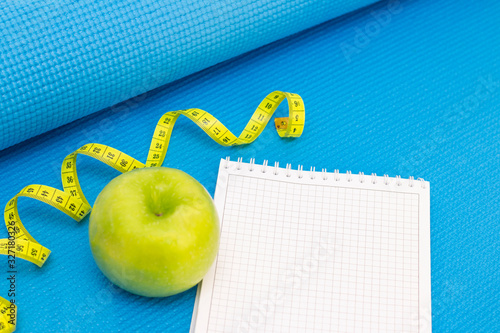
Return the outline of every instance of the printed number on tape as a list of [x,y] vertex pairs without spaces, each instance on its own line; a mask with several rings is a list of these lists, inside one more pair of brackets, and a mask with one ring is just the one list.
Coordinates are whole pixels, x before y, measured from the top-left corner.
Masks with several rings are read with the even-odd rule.
[[[299,137],[303,131],[305,119],[305,110],[302,98],[296,94],[276,91],[269,94],[259,105],[242,132],[238,137],[228,130],[222,123],[209,113],[200,109],[192,109],[173,111],[165,113],[158,122],[153,135],[147,159],[145,164],[111,147],[105,145],[94,143],[87,144],[70,154],[63,160],[61,171],[63,190],[43,185],[29,185],[25,187],[8,202],[4,210],[4,218],[9,237],[5,239],[0,239],[0,253],[9,256],[9,263],[11,271],[15,269],[15,258],[21,258],[27,260],[41,267],[50,255],[51,251],[37,242],[29,233],[21,222],[17,207],[18,197],[27,197],[41,201],[55,207],[75,220],[79,222],[90,212],[91,208],[81,189],[77,175],[76,160],[79,154],[86,155],[101,161],[123,173],[137,168],[161,166],[166,155],[172,131],[177,118],[182,114],[190,119],[211,137],[216,142],[224,146],[231,146],[251,143],[258,137],[271,118],[276,109],[285,98],[288,102],[289,116],[275,119],[275,126],[280,137]],[[16,306],[0,296],[0,333],[15,331]]]

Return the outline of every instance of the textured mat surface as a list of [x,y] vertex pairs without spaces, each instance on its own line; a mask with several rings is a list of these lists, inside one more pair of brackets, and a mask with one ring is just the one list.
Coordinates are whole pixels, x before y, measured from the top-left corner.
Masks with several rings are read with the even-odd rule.
[[45,1],[5,1],[0,4],[0,55],[0,149],[92,113],[253,49],[374,2],[376,0],[314,0],[206,1],[191,0],[177,1],[92,1],[88,0],[72,1],[49,0]]
[[[156,121],[166,111],[194,107],[202,108],[214,114],[235,133],[241,130],[259,102],[269,92],[276,89],[300,93],[306,103],[307,117],[304,135],[297,139],[282,141],[270,127],[251,146],[224,148],[214,143],[195,125],[183,118],[179,119],[174,130],[165,166],[180,168],[196,177],[213,195],[219,159],[224,156],[255,158],[258,164],[265,159],[287,163],[346,171],[421,177],[431,182],[432,323],[435,332],[500,332],[500,261],[500,171],[500,70],[498,59],[500,52],[500,3],[492,0],[475,3],[464,0],[404,1],[384,20],[372,12],[387,10],[387,2],[382,2],[252,52],[189,77],[4,150],[0,154],[0,202],[5,203],[26,184],[39,183],[61,188],[59,167],[64,156],[87,142],[98,142],[112,146],[144,161]],[[16,302],[19,306],[18,332],[152,332],[188,332],[195,290],[164,299],[149,299],[133,296],[110,285],[93,262],[87,240],[88,218],[79,224],[46,205],[20,198],[20,215],[32,235],[54,252],[42,270],[23,261],[18,262]],[[77,163],[82,185],[90,203],[117,172],[89,158],[81,157]],[[0,295],[7,297],[8,281],[2,278]],[[226,111],[227,100],[233,105]]]

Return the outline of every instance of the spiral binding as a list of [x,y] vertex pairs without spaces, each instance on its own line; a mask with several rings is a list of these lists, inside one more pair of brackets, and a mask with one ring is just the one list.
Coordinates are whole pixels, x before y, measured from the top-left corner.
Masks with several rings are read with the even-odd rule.
[[267,169],[268,162],[269,161],[265,160],[262,166],[262,173],[265,173]]
[[255,158],[251,158],[250,160],[249,167],[249,171],[253,171],[254,170],[255,162]]
[[299,179],[303,178],[303,167],[302,165],[298,165],[297,172],[298,170],[298,177]]
[[278,175],[279,173],[279,162],[275,162],[274,167],[273,173],[274,175]]
[[[282,170],[284,174],[287,178],[292,176],[292,165],[288,162],[285,168],[279,168],[279,162],[275,162],[273,167],[269,166],[268,160],[264,160],[261,166],[260,170],[262,173],[266,173],[270,167],[273,175],[279,175]],[[321,168],[321,179],[325,181],[329,179],[329,176],[333,175],[333,180],[337,182],[341,180],[344,176],[346,181],[350,182],[354,181],[352,173],[349,169],[345,174],[340,174],[339,170],[335,169],[333,173],[328,173],[326,168]],[[403,185],[403,178],[399,175],[392,178],[385,174],[382,176],[383,184],[387,186],[392,185],[398,186],[398,187]],[[361,184],[367,182],[367,177],[371,178],[368,181],[375,185],[380,178],[376,173],[373,173],[369,176],[365,176],[364,172],[359,172],[358,176],[358,180]],[[251,158],[248,164],[248,169],[251,173],[256,170],[255,158]],[[309,177],[311,180],[315,179],[318,174],[315,167],[311,166],[309,172]],[[303,165],[298,165],[297,169],[297,175],[300,179],[304,177]],[[236,170],[242,170],[243,158],[240,157],[237,160]],[[413,176],[408,177],[408,187],[415,187],[415,180]],[[416,182],[419,182],[421,187],[424,189],[426,188],[426,181],[422,178],[417,178]],[[225,160],[224,168],[227,169],[229,168],[230,157],[228,156]]]
[[347,170],[349,171],[346,171],[346,175],[347,179],[348,182],[352,182],[352,180],[353,180],[351,171]]

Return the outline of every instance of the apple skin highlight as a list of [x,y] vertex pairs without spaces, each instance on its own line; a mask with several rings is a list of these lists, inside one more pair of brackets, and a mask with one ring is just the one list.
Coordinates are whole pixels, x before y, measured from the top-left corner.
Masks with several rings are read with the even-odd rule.
[[214,261],[218,250],[220,231],[218,215],[212,199],[203,186],[192,177],[180,170],[163,167],[153,167],[133,170],[117,177],[110,182],[97,197],[90,217],[89,230],[89,238],[91,250],[96,263],[105,276],[116,285],[134,294],[151,297],[165,297],[185,291],[200,282]]

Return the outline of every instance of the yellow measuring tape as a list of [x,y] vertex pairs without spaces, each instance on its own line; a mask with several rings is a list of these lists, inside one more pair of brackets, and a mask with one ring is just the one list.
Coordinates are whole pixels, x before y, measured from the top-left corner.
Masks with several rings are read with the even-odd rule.
[[[5,299],[0,296],[0,332],[4,333],[5,332],[14,332],[16,327],[17,315],[17,309],[16,305]],[[12,314],[14,316],[8,316]]]
[[[219,121],[212,115],[200,109],[190,109],[167,112],[159,120],[154,132],[147,159],[145,164],[109,146],[93,143],[87,144],[70,154],[64,159],[61,170],[63,191],[55,188],[43,185],[29,185],[25,187],[7,203],[4,212],[4,217],[10,239],[0,239],[0,254],[7,255],[14,259],[21,258],[29,261],[41,267],[50,255],[51,251],[40,244],[30,235],[22,223],[18,213],[17,204],[18,197],[27,197],[44,202],[58,209],[79,222],[90,212],[91,206],[83,194],[77,177],[76,160],[79,154],[86,155],[99,160],[123,173],[137,168],[161,166],[165,157],[174,125],[179,116],[183,115],[190,119],[209,135],[216,142],[224,146],[231,146],[251,143],[257,138],[269,121],[279,105],[284,99],[288,99],[289,117],[275,118],[275,124],[278,134],[282,137],[299,137],[303,132],[305,117],[304,103],[301,97],[296,94],[277,91],[271,93],[261,102],[242,132],[238,137],[233,134]],[[0,297],[0,307],[2,314],[0,321],[0,332],[11,332],[15,330],[15,322],[9,321],[11,317],[7,316],[11,302]]]

